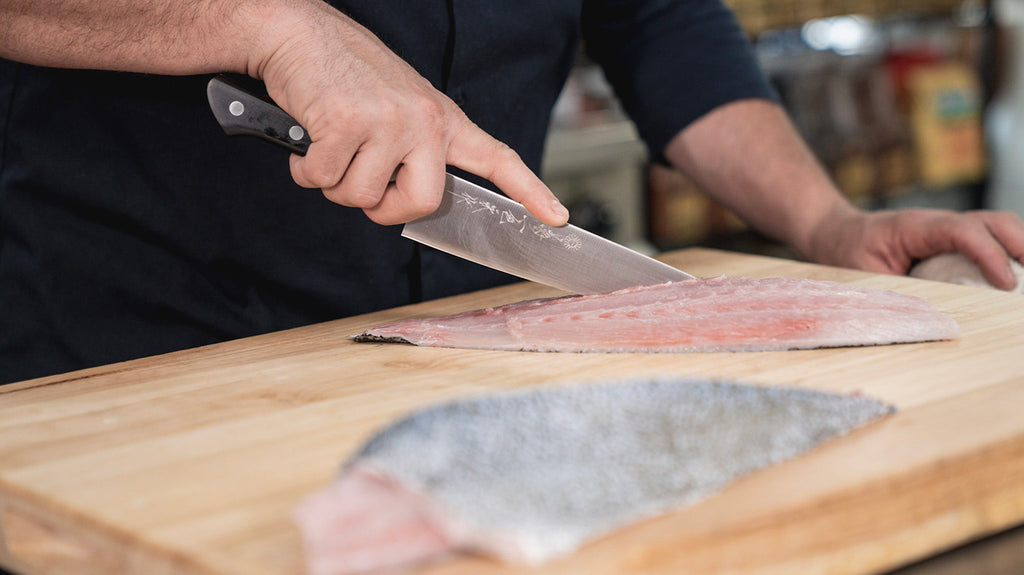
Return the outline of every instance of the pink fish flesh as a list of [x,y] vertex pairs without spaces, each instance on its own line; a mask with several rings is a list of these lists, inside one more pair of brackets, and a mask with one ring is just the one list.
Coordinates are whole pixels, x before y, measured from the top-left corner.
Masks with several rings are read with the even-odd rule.
[[425,346],[502,350],[566,352],[738,352],[874,345],[956,339],[961,335],[957,323],[922,299],[892,291],[858,287],[830,281],[783,278],[722,278],[689,280],[629,288],[605,294],[533,300],[441,317],[407,320],[376,327],[354,337],[358,341],[399,341]]
[[580,546],[637,521],[679,509],[713,495],[741,476],[796,456],[828,440],[895,412],[893,407],[870,397],[810,390],[667,378],[641,379],[549,387],[466,398],[419,410],[383,429],[347,462],[336,482],[302,502],[296,513],[306,549],[306,567],[311,575],[339,575],[436,561],[457,552],[475,552],[510,563],[535,564],[574,552]]

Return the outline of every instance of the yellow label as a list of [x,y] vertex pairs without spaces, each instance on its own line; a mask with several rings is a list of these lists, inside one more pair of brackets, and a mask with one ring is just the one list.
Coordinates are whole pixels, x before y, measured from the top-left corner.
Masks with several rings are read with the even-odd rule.
[[911,106],[911,122],[914,134],[922,184],[927,187],[939,188],[961,183],[977,181],[984,176],[986,161],[982,128],[982,100],[980,82],[972,69],[958,62],[923,66],[910,72],[907,85]]

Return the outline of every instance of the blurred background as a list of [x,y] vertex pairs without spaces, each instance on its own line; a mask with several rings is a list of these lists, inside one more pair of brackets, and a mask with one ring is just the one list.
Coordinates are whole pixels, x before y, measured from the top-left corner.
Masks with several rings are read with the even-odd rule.
[[[726,0],[744,27],[792,119],[841,190],[857,204],[869,208],[924,206],[959,210],[985,208],[1024,211],[1024,0]],[[710,201],[680,173],[650,163],[631,123],[623,115],[600,71],[581,55],[555,110],[543,167],[544,179],[570,208],[574,223],[648,253],[697,245],[784,256],[796,255],[749,230],[728,211]]]

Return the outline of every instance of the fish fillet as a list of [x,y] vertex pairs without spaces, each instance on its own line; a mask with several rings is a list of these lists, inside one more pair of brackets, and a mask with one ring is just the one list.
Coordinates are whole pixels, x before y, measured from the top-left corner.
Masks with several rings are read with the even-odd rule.
[[609,293],[529,301],[442,317],[407,320],[376,327],[354,337],[358,341],[400,341],[425,346],[504,350],[580,352],[717,352],[777,350],[872,345],[954,339],[960,337],[956,321],[934,309],[928,301],[891,291],[863,288],[829,281],[783,278],[716,278],[687,280],[625,289]]
[[[912,277],[976,287],[996,289],[983,275],[979,266],[961,253],[957,252],[950,252],[928,258],[911,268],[908,274]],[[1017,280],[1016,286],[1009,291],[1013,293],[1024,293],[1024,267],[1017,260],[1010,260],[1011,269]]]
[[795,456],[823,442],[895,412],[893,407],[869,397],[791,388],[764,387],[721,382],[661,378],[559,386],[458,400],[418,411],[379,432],[344,465],[338,481],[307,499],[295,512],[303,533],[310,574],[333,575],[413,564],[463,551],[477,552],[509,562],[533,564],[570,553],[582,545],[630,523],[689,505],[718,491],[738,477]]

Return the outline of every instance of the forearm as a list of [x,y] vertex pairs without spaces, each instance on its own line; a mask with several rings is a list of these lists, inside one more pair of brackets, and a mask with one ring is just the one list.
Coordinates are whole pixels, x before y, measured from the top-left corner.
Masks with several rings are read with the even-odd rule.
[[744,100],[720,107],[694,123],[674,138],[665,149],[667,159],[691,178],[704,190],[762,233],[791,245],[804,256],[814,259],[816,231],[830,222],[858,213],[838,191],[790,122],[784,111],[776,104],[761,100]]
[[264,0],[36,0],[0,3],[0,57],[43,66],[116,70],[165,74],[186,74],[219,71],[246,72],[258,67],[281,39],[268,25],[292,21],[297,7],[311,2]]
[[435,211],[444,187],[445,165],[455,166],[488,179],[548,225],[563,225],[569,213],[515,152],[474,125],[460,108],[368,30],[322,0],[36,0],[0,3],[0,56],[37,65],[169,74],[243,72],[263,80],[271,97],[305,127],[313,142],[305,156],[291,156],[292,177],[300,186],[320,188],[335,203],[363,209],[373,221],[387,225],[404,223]]

